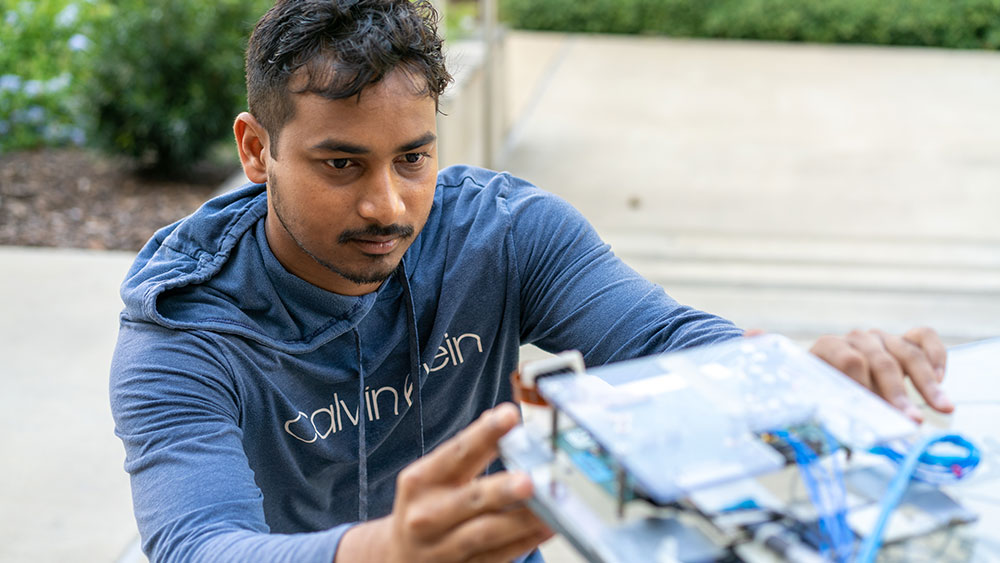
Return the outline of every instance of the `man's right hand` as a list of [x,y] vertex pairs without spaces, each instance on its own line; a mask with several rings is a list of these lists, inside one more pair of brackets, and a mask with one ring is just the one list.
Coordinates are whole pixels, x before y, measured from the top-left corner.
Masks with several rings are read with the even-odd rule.
[[405,469],[398,476],[393,512],[388,516],[353,527],[342,537],[335,561],[436,562],[465,561],[488,562],[509,560],[529,552],[553,534],[522,502],[532,496],[532,482],[526,474],[504,472],[478,477],[497,456],[497,441],[518,423],[518,414],[515,405],[504,404],[485,412],[466,429]]

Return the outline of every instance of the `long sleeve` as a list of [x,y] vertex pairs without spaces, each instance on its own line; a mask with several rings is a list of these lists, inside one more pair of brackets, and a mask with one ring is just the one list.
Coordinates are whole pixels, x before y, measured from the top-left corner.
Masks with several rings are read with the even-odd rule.
[[261,490],[257,487],[242,444],[240,392],[223,354],[210,338],[192,332],[172,331],[151,324],[123,321],[111,371],[110,395],[117,433],[126,449],[125,467],[131,478],[134,509],[145,551],[153,561],[261,561],[332,562],[339,540],[352,524],[344,524],[322,532],[296,534],[270,534],[264,515]]

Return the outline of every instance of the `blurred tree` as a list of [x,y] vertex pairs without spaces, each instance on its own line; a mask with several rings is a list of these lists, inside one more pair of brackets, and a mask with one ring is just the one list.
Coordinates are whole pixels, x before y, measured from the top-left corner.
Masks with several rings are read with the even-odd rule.
[[87,99],[93,111],[90,129],[91,140],[106,151],[136,157],[144,167],[166,174],[180,174],[206,155],[214,144],[230,135],[234,115],[246,107],[243,62],[246,39],[255,22],[272,3],[265,0],[163,0],[153,3],[142,0],[115,0],[93,41],[90,51],[91,70],[86,89]]

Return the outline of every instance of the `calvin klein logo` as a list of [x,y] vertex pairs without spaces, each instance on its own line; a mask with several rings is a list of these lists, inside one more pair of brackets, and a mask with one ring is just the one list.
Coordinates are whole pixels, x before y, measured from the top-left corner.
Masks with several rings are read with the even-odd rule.
[[[427,374],[438,371],[450,365],[457,366],[463,364],[466,360],[465,354],[477,352],[482,353],[483,349],[480,336],[473,333],[466,333],[450,339],[448,333],[444,333],[444,342],[438,347],[438,352],[431,361],[431,366],[424,362],[423,367]],[[463,351],[463,341],[466,341],[465,346]]]
[[[283,422],[284,431],[299,441],[309,444],[323,440],[342,432],[345,428],[356,427],[364,417],[369,421],[378,421],[384,418],[400,416],[401,401],[408,407],[413,403],[414,384],[407,375],[401,387],[385,386],[374,388],[366,387],[360,404],[350,408],[350,399],[346,400],[334,392],[331,402],[309,413],[297,410],[295,417]],[[483,353],[482,337],[473,333],[466,333],[452,338],[445,332],[443,341],[433,359],[428,363],[423,363],[422,367],[427,374],[452,366],[462,365],[474,355]]]
[[368,421],[378,421],[384,416],[399,416],[399,405],[401,396],[409,407],[412,403],[413,386],[407,375],[401,393],[391,386],[386,386],[375,389],[366,386],[364,394],[365,411],[362,413],[358,404],[352,411],[346,401],[340,398],[338,393],[333,393],[333,403],[317,409],[310,414],[298,410],[296,417],[284,422],[284,429],[288,434],[305,443],[312,443],[343,431],[345,421],[351,426],[357,427],[361,416],[366,416]]

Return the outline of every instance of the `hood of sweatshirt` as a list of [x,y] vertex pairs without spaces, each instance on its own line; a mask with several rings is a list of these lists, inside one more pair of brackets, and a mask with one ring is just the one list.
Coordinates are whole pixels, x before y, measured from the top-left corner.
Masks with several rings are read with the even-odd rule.
[[[353,329],[369,310],[378,296],[385,291],[400,291],[398,285],[386,283],[376,292],[357,297],[337,295],[317,287],[284,270],[263,242],[263,219],[267,212],[266,186],[251,184],[207,202],[198,212],[201,218],[198,222],[179,221],[158,231],[139,253],[122,286],[122,295],[128,319],[150,321],[171,329],[191,330],[196,329],[237,335],[286,353],[306,353]],[[244,237],[252,229],[259,229],[258,237]],[[253,245],[261,248],[238,249],[238,245]]]

